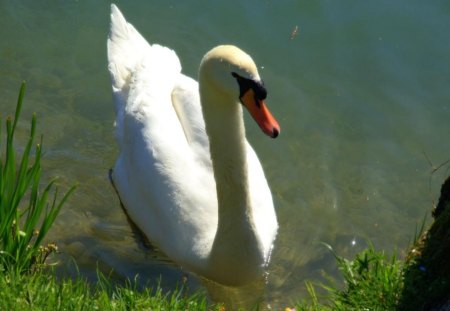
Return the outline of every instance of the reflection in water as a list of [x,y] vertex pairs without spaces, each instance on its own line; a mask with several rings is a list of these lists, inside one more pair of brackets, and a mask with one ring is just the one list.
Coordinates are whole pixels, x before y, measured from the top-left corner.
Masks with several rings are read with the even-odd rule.
[[236,310],[240,309],[247,310],[252,310],[258,307],[258,310],[270,310],[270,304],[266,301],[263,300],[263,296],[267,283],[267,279],[263,278],[250,284],[239,287],[232,287],[224,286],[206,279],[202,278],[202,285],[206,288],[210,298],[214,301],[219,301],[224,304],[227,310]]

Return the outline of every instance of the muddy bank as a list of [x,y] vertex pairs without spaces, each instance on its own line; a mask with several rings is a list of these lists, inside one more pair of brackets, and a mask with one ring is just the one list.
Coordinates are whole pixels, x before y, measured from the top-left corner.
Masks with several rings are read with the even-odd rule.
[[401,300],[399,306],[399,310],[450,310],[450,200],[450,175],[441,187],[441,194],[437,205],[433,212],[434,221],[429,230],[425,231],[412,248],[408,256],[404,273],[404,287]]

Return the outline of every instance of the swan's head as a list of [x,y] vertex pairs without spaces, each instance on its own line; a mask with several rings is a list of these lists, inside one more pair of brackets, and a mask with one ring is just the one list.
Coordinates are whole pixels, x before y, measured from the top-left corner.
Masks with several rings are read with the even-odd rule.
[[201,64],[199,73],[201,84],[207,84],[218,92],[228,97],[232,98],[231,103],[240,101],[247,109],[264,133],[273,138],[277,137],[280,132],[279,124],[269,111],[265,103],[267,92],[259,75],[256,65],[250,56],[235,46],[227,45],[223,45],[214,48],[205,55]]

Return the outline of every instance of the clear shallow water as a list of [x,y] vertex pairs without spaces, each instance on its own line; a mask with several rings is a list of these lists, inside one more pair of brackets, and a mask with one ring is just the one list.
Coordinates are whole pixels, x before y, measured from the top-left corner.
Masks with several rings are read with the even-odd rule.
[[[406,1],[378,1],[374,4],[351,1],[249,1],[244,4],[236,0],[222,3],[145,1],[117,2],[124,14],[148,40],[173,48],[180,57],[185,73],[195,77],[200,59],[209,48],[222,43],[234,43],[250,53],[256,61],[269,91],[268,105],[282,126],[282,135],[275,140],[267,139],[249,118],[247,124],[248,135],[262,162],[274,196],[280,227],[269,270],[269,280],[263,295],[275,310],[303,296],[305,280],[322,280],[322,272],[335,273],[334,259],[319,242],[323,241],[333,246],[339,254],[350,255],[362,248],[368,238],[378,247],[390,251],[404,248],[412,237],[415,227],[431,209],[432,198],[436,198],[445,170],[430,180],[430,168],[427,157],[437,164],[450,158],[450,18],[450,5],[445,1]],[[162,275],[163,285],[169,288],[181,280],[185,272],[164,260],[159,253],[146,250],[135,239],[108,179],[108,171],[113,165],[117,152],[112,129],[114,118],[109,79],[106,67],[106,39],[109,21],[109,1],[0,1],[0,107],[3,116],[13,111],[20,82],[26,79],[28,87],[21,128],[25,132],[32,112],[36,112],[46,151],[44,166],[47,176],[61,176],[62,184],[80,183],[79,188],[59,217],[49,239],[56,240],[64,254],[61,266],[75,272],[68,258],[75,258],[82,274],[95,279],[97,266],[105,272],[115,269],[112,277],[119,279],[137,274],[151,281]],[[202,286],[191,275],[188,280],[194,289]],[[291,33],[297,25],[299,33],[291,40]]]

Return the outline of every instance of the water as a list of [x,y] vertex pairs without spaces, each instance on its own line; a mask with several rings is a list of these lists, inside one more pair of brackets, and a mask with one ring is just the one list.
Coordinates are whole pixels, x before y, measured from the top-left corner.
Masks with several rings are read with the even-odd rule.
[[[200,59],[207,50],[220,43],[234,43],[251,54],[259,66],[269,92],[268,105],[281,124],[282,134],[275,140],[267,139],[250,119],[246,119],[248,135],[262,162],[274,196],[280,227],[269,271],[269,280],[261,295],[276,311],[305,296],[304,280],[323,280],[323,273],[336,274],[333,257],[319,242],[329,243],[339,254],[350,256],[364,247],[367,239],[388,252],[403,251],[413,235],[415,227],[429,212],[448,167],[431,176],[429,160],[435,165],[450,158],[450,18],[450,4],[446,1],[317,1],[235,1],[217,2],[147,1],[117,2],[125,15],[147,39],[176,49],[186,73],[195,77]],[[108,179],[108,171],[113,165],[117,152],[112,127],[114,118],[109,79],[106,67],[106,39],[109,21],[109,1],[13,1],[1,0],[0,5],[0,108],[4,116],[13,111],[20,82],[25,79],[28,85],[20,135],[25,137],[31,112],[38,113],[38,130],[44,134],[45,159],[43,163],[46,177],[59,175],[62,186],[79,182],[79,188],[63,210],[48,239],[57,241],[62,252],[61,269],[75,274],[71,258],[75,259],[82,274],[94,280],[97,267],[118,280],[139,274],[142,280],[153,282],[162,274],[163,287],[171,288],[186,275],[191,288],[202,288],[201,282],[169,261],[157,251],[150,251],[137,242]]]

